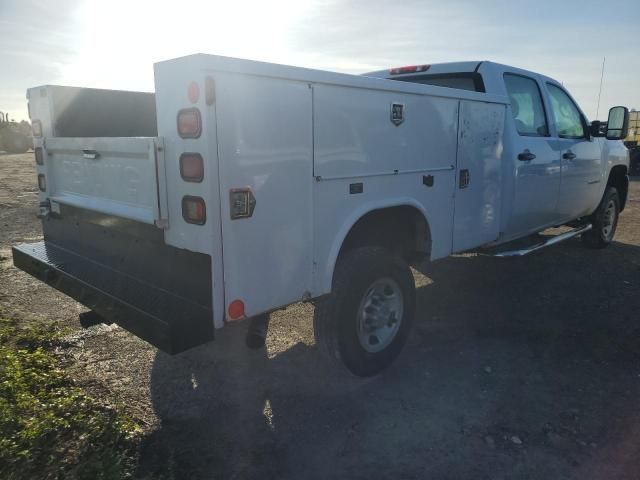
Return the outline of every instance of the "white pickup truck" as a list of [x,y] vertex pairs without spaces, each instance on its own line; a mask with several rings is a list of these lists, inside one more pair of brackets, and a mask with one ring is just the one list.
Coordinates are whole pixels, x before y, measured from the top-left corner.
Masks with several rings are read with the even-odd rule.
[[[301,300],[315,302],[314,330],[319,348],[357,375],[373,375],[393,361],[406,341],[415,313],[415,285],[409,265],[479,248],[500,256],[521,255],[578,234],[588,247],[602,248],[611,242],[628,193],[628,153],[620,139],[626,136],[629,112],[621,106],[611,109],[605,133],[599,121],[591,123],[559,82],[539,74],[485,61],[404,67],[355,76],[207,55],[194,55],[155,64],[155,94],[44,86],[28,90],[44,241],[13,247],[15,265],[86,305],[107,322],[115,322],[167,352],[176,353],[214,339],[214,331],[229,322],[251,318],[249,342],[261,346],[270,312]],[[534,237],[532,243],[511,248],[509,242],[564,224],[572,229],[556,237]]]

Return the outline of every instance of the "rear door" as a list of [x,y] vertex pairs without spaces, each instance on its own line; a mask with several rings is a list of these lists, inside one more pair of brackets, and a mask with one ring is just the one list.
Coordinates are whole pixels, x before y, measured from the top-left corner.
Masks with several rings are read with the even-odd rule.
[[45,162],[47,189],[48,196],[54,211],[58,203],[92,210],[150,224],[162,224],[166,219],[166,200],[164,176],[164,163],[157,158],[157,143],[161,140],[154,138],[54,138],[45,139]]
[[561,159],[561,183],[557,210],[560,217],[565,220],[571,220],[590,213],[597,204],[602,190],[600,183],[602,177],[600,144],[598,140],[590,137],[584,117],[574,101],[562,87],[556,84],[547,82],[546,86],[548,94],[556,148]]
[[545,110],[540,85],[535,77],[506,72],[503,77],[507,93],[511,103],[511,115],[507,114],[508,118],[506,123],[507,139],[511,144],[504,150],[513,156],[505,160],[515,167],[515,180],[511,210],[507,231],[508,235],[522,235],[540,230],[554,223],[557,218],[556,210],[560,181],[560,156],[550,136],[549,122]]

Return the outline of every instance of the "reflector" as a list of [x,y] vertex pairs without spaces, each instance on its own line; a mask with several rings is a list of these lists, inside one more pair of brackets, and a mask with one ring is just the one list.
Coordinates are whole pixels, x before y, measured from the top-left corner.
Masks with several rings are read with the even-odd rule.
[[245,312],[245,308],[244,303],[240,300],[234,300],[229,304],[228,309],[228,314],[231,320],[235,320],[244,317]]

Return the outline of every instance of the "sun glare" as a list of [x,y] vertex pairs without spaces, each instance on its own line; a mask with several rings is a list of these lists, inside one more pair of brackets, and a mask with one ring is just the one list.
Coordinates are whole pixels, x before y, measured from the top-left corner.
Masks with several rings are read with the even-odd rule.
[[287,0],[267,2],[255,0],[235,1],[208,1],[172,2],[171,6],[164,2],[114,0],[109,2],[88,2],[75,12],[77,22],[81,27],[75,47],[76,59],[62,71],[62,84],[115,88],[153,90],[152,63],[184,55],[202,52],[276,62],[290,62],[292,54],[289,36],[296,22],[304,17],[312,3],[299,0]]

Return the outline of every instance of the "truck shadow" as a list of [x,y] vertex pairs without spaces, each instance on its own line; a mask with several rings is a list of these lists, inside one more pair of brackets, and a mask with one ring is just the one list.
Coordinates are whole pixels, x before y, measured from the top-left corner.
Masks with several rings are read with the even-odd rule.
[[[158,352],[151,373],[152,401],[162,426],[144,442],[139,475],[168,478],[508,478],[628,478],[640,471],[640,417],[637,411],[640,351],[640,247],[617,243],[602,251],[583,250],[575,240],[526,258],[454,257],[426,266],[427,279],[421,277],[415,331],[399,360],[380,376],[361,380],[325,367],[309,337],[311,308],[298,306],[294,316],[275,317],[269,343],[273,355],[244,348],[243,324],[224,329],[213,344],[172,357]],[[282,338],[294,345],[284,349]]]

